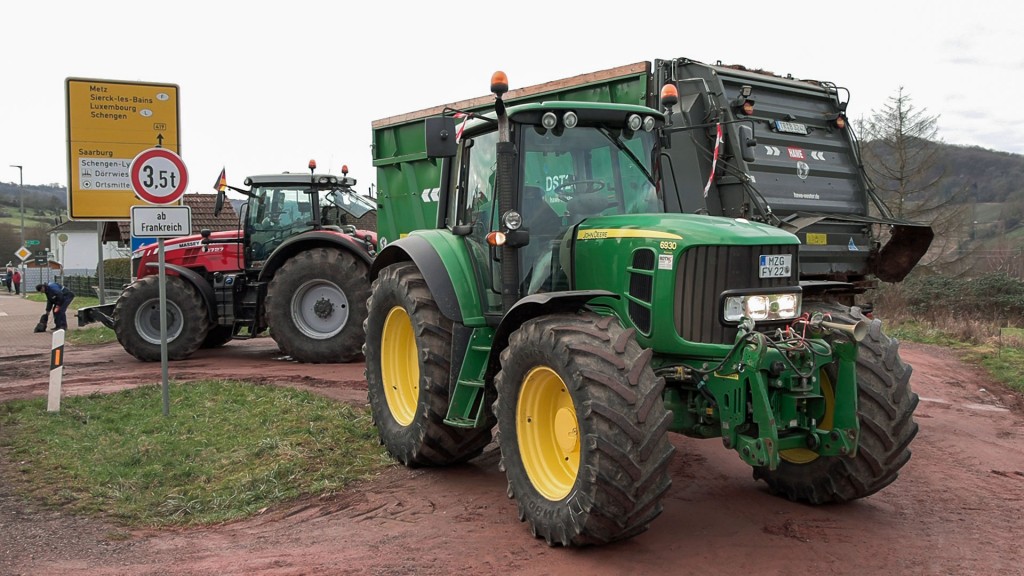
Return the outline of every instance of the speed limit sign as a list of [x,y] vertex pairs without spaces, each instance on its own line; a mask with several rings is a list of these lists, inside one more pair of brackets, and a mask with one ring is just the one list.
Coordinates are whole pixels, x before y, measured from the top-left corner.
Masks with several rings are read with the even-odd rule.
[[185,165],[180,156],[168,149],[162,148],[150,148],[138,154],[132,161],[130,165],[130,174],[133,190],[139,198],[151,204],[171,204],[177,202],[184,193],[188,182],[188,177]]

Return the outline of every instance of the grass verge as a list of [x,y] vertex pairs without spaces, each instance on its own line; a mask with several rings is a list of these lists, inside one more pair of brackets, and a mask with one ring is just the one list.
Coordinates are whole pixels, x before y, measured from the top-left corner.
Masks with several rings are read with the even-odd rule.
[[965,352],[964,357],[966,361],[982,366],[986,370],[995,378],[1001,382],[1018,391],[1024,393],[1024,348],[1017,346],[1004,346],[999,343],[972,347]]
[[1019,392],[1024,393],[1024,330],[1013,328],[993,328],[999,336],[982,338],[970,337],[974,342],[966,340],[961,330],[952,330],[944,327],[941,323],[912,320],[901,320],[887,325],[885,329],[889,335],[902,340],[942,346],[956,351],[965,362],[983,369],[996,380]]
[[368,412],[312,394],[287,388],[225,381],[205,381],[172,386],[170,416],[163,417],[160,386],[149,386],[112,394],[65,398],[59,415],[45,412],[45,398],[0,404],[0,447],[15,470],[14,484],[22,491],[47,503],[80,512],[106,514],[130,526],[155,526],[211,524],[249,516],[271,505],[302,496],[334,493],[352,482],[371,477],[394,463],[380,446]]

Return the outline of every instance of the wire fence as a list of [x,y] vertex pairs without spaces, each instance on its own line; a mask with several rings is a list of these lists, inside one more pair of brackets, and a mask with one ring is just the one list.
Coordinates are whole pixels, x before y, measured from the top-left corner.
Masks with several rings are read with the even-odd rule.
[[[25,268],[21,288],[29,292],[33,292],[38,284],[57,282],[73,291],[76,295],[98,297],[100,290],[100,284],[94,270],[66,271],[62,276],[61,271],[43,268]],[[116,299],[126,284],[130,283],[130,278],[105,275],[103,285],[106,300]]]
[[[63,285],[79,295],[99,296],[100,284],[96,275],[71,275],[64,277]],[[130,279],[126,278],[104,276],[103,288],[107,299],[116,299],[125,285],[130,283]]]

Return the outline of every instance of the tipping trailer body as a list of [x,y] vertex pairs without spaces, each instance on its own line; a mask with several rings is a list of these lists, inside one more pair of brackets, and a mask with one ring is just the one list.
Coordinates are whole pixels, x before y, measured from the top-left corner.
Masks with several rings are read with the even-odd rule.
[[[512,104],[548,101],[571,101],[644,105],[658,110],[659,87],[672,82],[679,90],[679,103],[671,110],[660,167],[663,177],[662,198],[667,211],[737,217],[774,224],[799,236],[801,276],[810,294],[828,292],[846,296],[844,303],[853,304],[852,296],[876,285],[876,279],[900,282],[926,252],[934,234],[929,226],[897,219],[879,199],[862,166],[859,143],[846,121],[847,92],[830,82],[804,81],[737,66],[709,65],[685,58],[635,63],[510,91],[505,100]],[[486,96],[374,121],[373,126],[373,163],[377,170],[379,230],[382,246],[416,229],[435,225],[441,164],[425,157],[424,120],[450,109],[470,113],[485,111],[493,100]],[[543,177],[548,193],[560,184],[557,173]],[[743,111],[747,101],[754,106],[748,115]]]

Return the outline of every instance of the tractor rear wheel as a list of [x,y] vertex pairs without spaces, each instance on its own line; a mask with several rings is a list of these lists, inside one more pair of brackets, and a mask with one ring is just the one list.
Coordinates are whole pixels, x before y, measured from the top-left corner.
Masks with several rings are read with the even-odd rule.
[[[919,428],[912,416],[919,400],[909,385],[912,367],[901,360],[898,350],[898,341],[883,334],[880,320],[872,319],[866,337],[859,343],[856,365],[860,434],[856,456],[852,458],[839,456],[824,457],[803,449],[783,451],[779,467],[774,472],[765,467],[754,467],[754,478],[764,480],[773,492],[795,501],[803,501],[813,504],[850,501],[872,495],[892,483],[911,456],[909,446]],[[849,308],[833,303],[815,303],[805,307],[806,311],[830,314],[833,322],[851,324],[867,319],[858,308]],[[827,365],[820,375],[825,397],[834,399],[833,387],[837,384],[836,365]],[[829,430],[833,406],[827,404],[825,417],[819,427]]]
[[663,405],[664,380],[655,376],[650,365],[652,352],[639,346],[632,330],[625,330],[614,317],[583,313],[550,315],[529,320],[511,336],[509,345],[501,354],[501,371],[496,375],[498,439],[510,497],[516,498],[520,520],[528,522],[534,535],[545,539],[549,545],[573,546],[603,544],[628,538],[645,531],[662,510],[661,499],[671,484],[668,468],[673,449],[666,434],[672,417]]
[[[128,353],[142,361],[159,361],[161,357],[159,285],[157,276],[151,275],[142,278],[126,287],[117,300],[113,314],[115,333],[119,342]],[[168,359],[175,360],[187,358],[200,347],[208,330],[209,318],[198,293],[189,283],[177,276],[167,276],[165,288],[166,304],[166,334]]]
[[393,456],[407,466],[437,466],[461,463],[476,457],[490,441],[494,418],[488,415],[485,425],[479,428],[459,428],[444,424],[449,402],[449,380],[453,338],[451,321],[442,315],[419,270],[409,261],[385,267],[373,285],[365,328],[366,338],[364,346],[369,403],[382,443]]
[[268,287],[265,308],[271,335],[283,352],[299,362],[310,363],[327,363],[350,362],[359,359],[363,340],[362,323],[366,316],[365,303],[369,295],[368,273],[366,265],[349,252],[331,248],[314,248],[297,254],[284,263],[274,275]]

